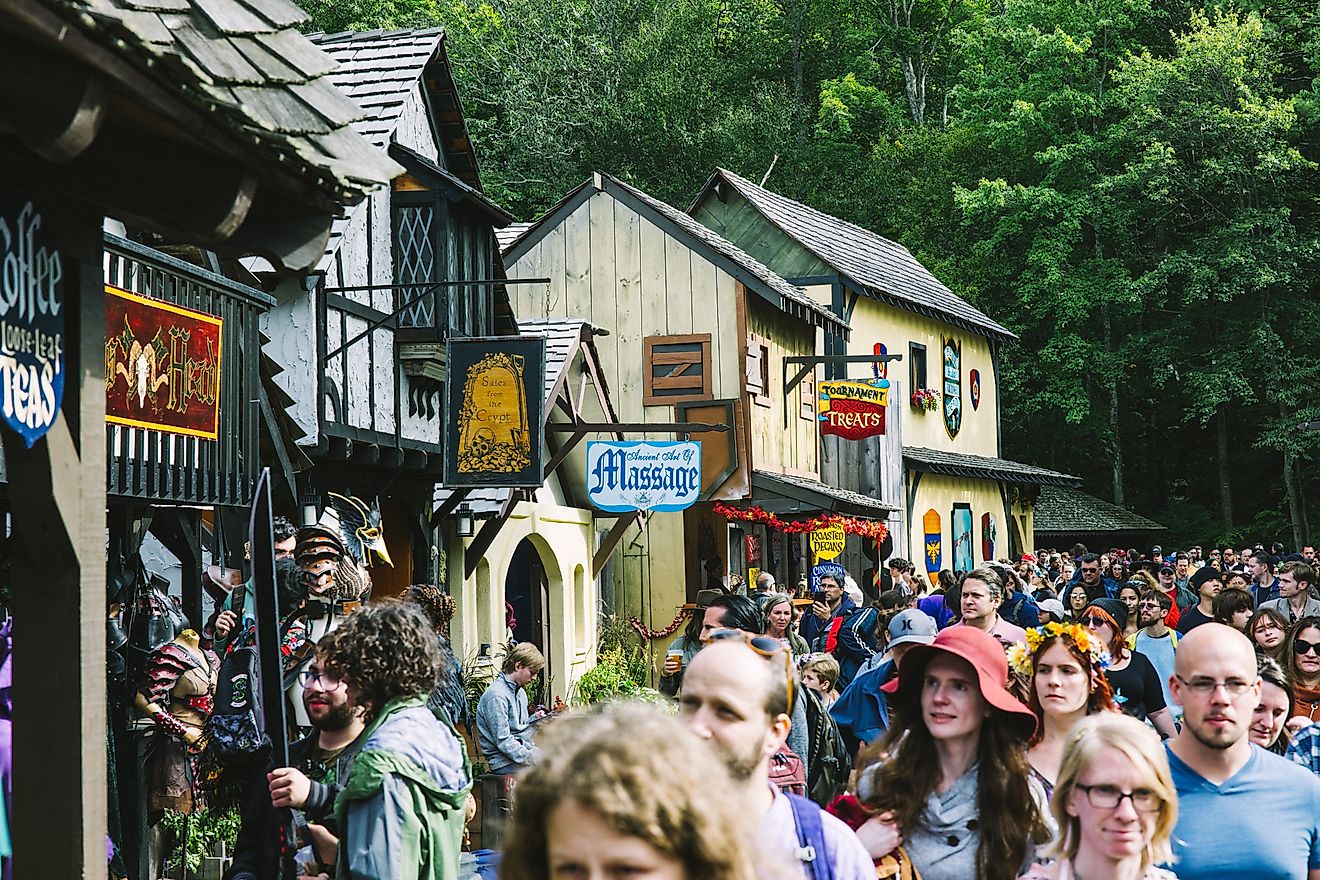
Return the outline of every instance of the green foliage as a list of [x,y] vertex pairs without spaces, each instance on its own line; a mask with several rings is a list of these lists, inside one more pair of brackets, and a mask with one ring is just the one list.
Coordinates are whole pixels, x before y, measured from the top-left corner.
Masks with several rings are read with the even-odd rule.
[[160,824],[171,834],[174,841],[174,848],[168,859],[171,869],[185,868],[185,876],[199,871],[204,858],[215,851],[217,843],[223,842],[228,852],[233,852],[241,823],[241,818],[236,807],[217,814],[203,807],[188,814],[173,811],[165,811]]
[[596,665],[577,680],[572,702],[580,705],[591,704],[619,697],[638,698],[654,697],[656,693],[650,689],[651,665],[638,639],[625,620],[614,614],[602,615]]

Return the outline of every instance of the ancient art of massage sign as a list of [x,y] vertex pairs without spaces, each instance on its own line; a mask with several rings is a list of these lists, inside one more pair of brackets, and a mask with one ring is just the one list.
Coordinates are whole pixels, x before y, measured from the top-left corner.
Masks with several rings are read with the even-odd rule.
[[700,443],[693,441],[598,441],[587,443],[587,483],[589,498],[595,506],[605,511],[620,512],[635,510],[678,511],[691,506],[700,495],[701,477]]
[[30,200],[0,202],[0,387],[0,411],[6,424],[23,438],[29,448],[49,430],[59,412],[64,388],[64,329],[61,257],[43,226],[43,216]]

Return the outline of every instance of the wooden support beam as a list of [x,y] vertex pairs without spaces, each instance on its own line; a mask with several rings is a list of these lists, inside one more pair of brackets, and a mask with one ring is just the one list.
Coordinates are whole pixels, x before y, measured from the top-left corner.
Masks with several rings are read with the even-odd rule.
[[593,556],[592,569],[593,578],[597,577],[629,527],[641,517],[640,511],[633,511],[619,516],[619,517],[604,538]]
[[449,496],[434,512],[431,518],[431,522],[440,522],[449,517],[468,496],[472,490],[469,488],[460,488],[451,491]]
[[65,386],[61,411],[50,431],[30,448],[8,428],[1,428],[13,525],[11,612],[19,623],[14,627],[13,648],[18,658],[38,658],[39,674],[15,674],[11,698],[16,706],[36,708],[17,712],[13,729],[13,801],[10,805],[14,876],[105,880],[107,873],[105,846],[107,827],[105,600],[106,454],[105,444],[104,311],[100,215],[75,210],[55,197],[41,200],[46,230],[54,234],[63,260]]
[[518,502],[528,498],[528,490],[513,489],[496,517],[486,521],[465,550],[464,559],[465,578],[471,578],[478,564],[512,514]]
[[559,449],[555,451],[551,459],[544,467],[543,480],[548,480],[551,475],[561,464],[586,435],[585,431],[579,431],[572,434]]

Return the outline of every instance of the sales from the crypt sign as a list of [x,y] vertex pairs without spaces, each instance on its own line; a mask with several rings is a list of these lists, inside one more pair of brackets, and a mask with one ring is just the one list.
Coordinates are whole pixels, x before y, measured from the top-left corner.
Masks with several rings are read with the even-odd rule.
[[859,440],[886,433],[886,408],[890,384],[887,379],[873,379],[868,381],[826,381],[818,383],[818,418],[821,435],[837,435],[850,440]]
[[218,435],[222,329],[223,319],[109,286],[106,287],[106,422],[216,440]]

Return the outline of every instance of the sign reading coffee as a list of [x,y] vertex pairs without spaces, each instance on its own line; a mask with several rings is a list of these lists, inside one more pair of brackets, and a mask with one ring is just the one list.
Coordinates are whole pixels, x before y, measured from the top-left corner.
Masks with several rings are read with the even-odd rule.
[[826,381],[818,384],[818,418],[821,435],[838,435],[850,440],[859,440],[885,433],[887,400],[890,384],[887,379],[878,378],[867,381]]
[[218,437],[223,320],[217,317],[108,286],[106,292],[106,422],[214,440]]
[[593,505],[604,511],[620,512],[636,510],[661,511],[679,511],[691,506],[699,498],[701,483],[701,443],[694,441],[595,441],[587,443],[587,481],[588,495]]
[[0,207],[0,416],[30,447],[51,428],[60,410],[64,385],[63,267],[61,257],[43,229],[43,216],[30,200],[19,201]]
[[446,380],[450,413],[456,414],[446,423],[444,486],[539,487],[543,483],[542,462],[544,415],[545,338],[540,336],[449,339],[447,343]]

